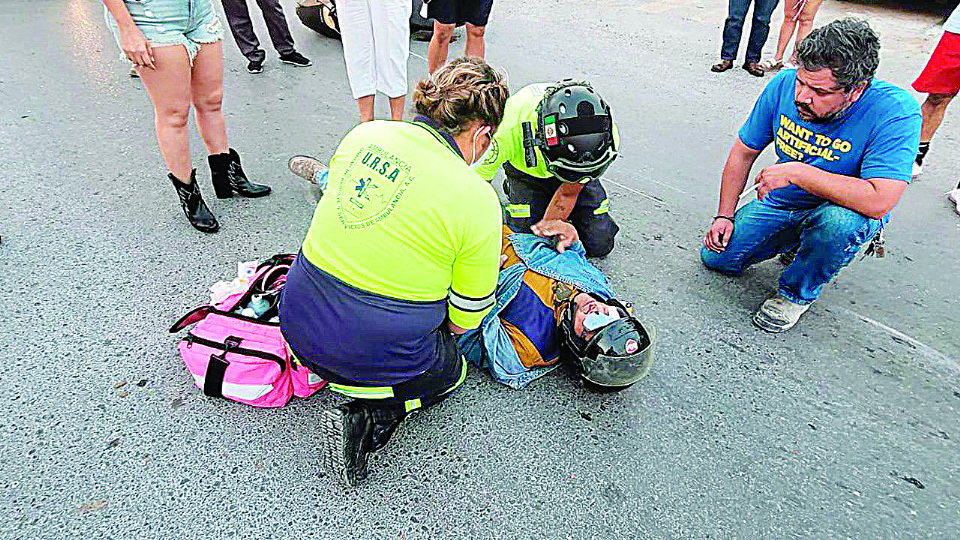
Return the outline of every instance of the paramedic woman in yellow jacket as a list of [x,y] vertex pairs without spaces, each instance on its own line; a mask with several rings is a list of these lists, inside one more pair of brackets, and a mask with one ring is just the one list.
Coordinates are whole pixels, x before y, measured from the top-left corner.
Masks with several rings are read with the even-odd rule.
[[[330,162],[327,184],[298,257],[290,271],[280,305],[281,329],[296,359],[329,382],[332,389],[356,400],[323,414],[322,460],[332,475],[353,486],[365,476],[367,454],[382,447],[407,413],[434,404],[461,385],[467,371],[452,336],[476,327],[493,305],[500,252],[501,209],[496,193],[469,167],[485,152],[501,120],[509,92],[502,74],[480,59],[457,59],[417,84],[413,99],[417,115],[412,122],[377,121],[360,124],[345,136]],[[325,174],[325,167],[311,158],[292,158],[291,170],[313,180]]]

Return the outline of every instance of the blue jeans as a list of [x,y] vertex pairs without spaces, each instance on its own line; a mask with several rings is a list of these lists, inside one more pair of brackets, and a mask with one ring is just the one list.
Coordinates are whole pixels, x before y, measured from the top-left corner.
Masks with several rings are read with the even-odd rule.
[[762,48],[769,34],[769,25],[772,13],[780,0],[729,0],[728,9],[728,16],[725,22],[723,33],[723,42],[721,50],[721,60],[735,60],[739,46],[747,12],[751,3],[754,3],[753,19],[746,53],[745,62],[759,62]]
[[783,270],[779,282],[779,294],[798,304],[810,304],[818,298],[823,287],[843,268],[851,262],[863,244],[871,240],[888,218],[872,219],[847,208],[826,202],[809,209],[796,209],[779,206],[762,201],[753,201],[739,210],[735,215],[734,232],[724,252],[717,253],[701,248],[701,259],[707,267],[728,275],[739,275],[750,266],[800,246],[793,262]]

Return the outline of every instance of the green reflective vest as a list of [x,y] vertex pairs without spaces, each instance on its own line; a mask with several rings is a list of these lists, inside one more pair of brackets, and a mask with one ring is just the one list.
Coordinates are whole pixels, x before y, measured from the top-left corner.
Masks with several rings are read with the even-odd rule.
[[423,123],[377,121],[360,124],[346,135],[330,161],[329,185],[317,207],[301,251],[313,265],[356,288],[397,299],[413,301],[437,301],[448,297],[448,316],[453,323],[464,328],[476,328],[490,308],[497,279],[500,248],[501,217],[499,200],[493,189],[470,169],[453,146],[439,133]]

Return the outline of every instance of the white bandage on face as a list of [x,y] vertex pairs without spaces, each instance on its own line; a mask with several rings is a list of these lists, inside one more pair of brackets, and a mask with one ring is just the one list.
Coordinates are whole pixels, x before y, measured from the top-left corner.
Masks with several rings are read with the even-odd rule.
[[586,331],[594,331],[606,326],[620,318],[620,313],[618,309],[608,307],[607,313],[597,312],[589,314],[584,318],[583,324]]

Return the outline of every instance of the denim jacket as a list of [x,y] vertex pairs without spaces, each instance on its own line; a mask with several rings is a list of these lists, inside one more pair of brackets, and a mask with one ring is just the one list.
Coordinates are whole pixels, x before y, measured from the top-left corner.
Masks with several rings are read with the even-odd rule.
[[509,239],[522,264],[514,264],[500,272],[496,292],[496,304],[477,329],[471,330],[458,337],[458,344],[465,357],[478,366],[489,369],[493,377],[498,381],[516,389],[523,388],[532,381],[555,369],[558,365],[528,369],[522,363],[500,321],[499,314],[516,296],[520,288],[525,270],[529,270],[575,287],[579,290],[596,294],[605,299],[614,297],[605,276],[585,259],[585,252],[581,243],[577,242],[560,254],[552,246],[550,240],[527,234],[510,234]]

